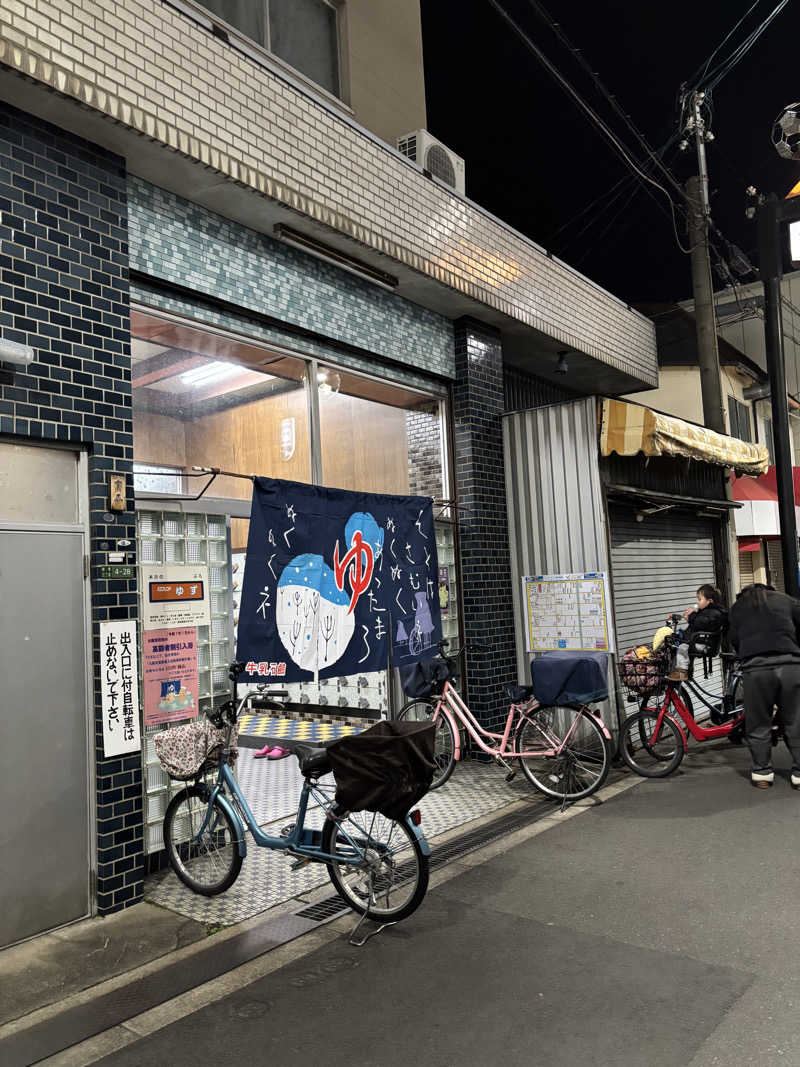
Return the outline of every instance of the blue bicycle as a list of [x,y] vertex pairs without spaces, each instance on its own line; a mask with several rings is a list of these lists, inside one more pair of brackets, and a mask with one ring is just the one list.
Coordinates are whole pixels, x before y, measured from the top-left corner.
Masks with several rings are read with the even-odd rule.
[[[237,679],[245,667],[233,662],[229,675],[233,684],[232,699],[207,716],[216,728],[227,727],[225,747],[220,756],[216,785],[210,784],[203,776],[207,769],[171,800],[164,817],[164,840],[169,862],[179,879],[193,891],[210,897],[223,892],[235,882],[247,851],[245,833],[248,828],[257,846],[285,852],[297,859],[299,867],[306,862],[325,863],[336,891],[355,912],[382,923],[395,923],[411,914],[420,904],[428,887],[430,848],[420,828],[420,811],[412,811],[401,822],[371,811],[349,812],[339,810],[333,796],[336,786],[318,781],[332,770],[325,747],[295,742],[292,747],[304,777],[295,822],[275,837],[262,832],[228,763],[232,730],[248,697],[237,700]],[[305,827],[310,801],[316,802],[325,814],[322,830]]]

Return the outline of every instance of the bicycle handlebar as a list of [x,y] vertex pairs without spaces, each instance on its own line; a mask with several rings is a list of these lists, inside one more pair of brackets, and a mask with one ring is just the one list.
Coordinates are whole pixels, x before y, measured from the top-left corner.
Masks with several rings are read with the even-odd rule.
[[491,650],[491,646],[485,643],[476,641],[471,639],[465,640],[461,647],[453,652],[448,656],[445,650],[449,644],[449,639],[442,639],[437,645],[439,652],[443,657],[451,659],[457,659],[465,650],[470,649],[487,652]]

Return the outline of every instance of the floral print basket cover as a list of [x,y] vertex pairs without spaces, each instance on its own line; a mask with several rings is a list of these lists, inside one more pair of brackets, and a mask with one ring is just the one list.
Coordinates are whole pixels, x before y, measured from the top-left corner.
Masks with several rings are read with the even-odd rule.
[[[154,746],[162,768],[173,778],[181,780],[192,780],[203,770],[218,767],[227,736],[227,728],[216,728],[204,717],[166,730],[154,737]],[[233,764],[238,756],[237,742],[238,732],[235,725],[231,732],[229,764]]]

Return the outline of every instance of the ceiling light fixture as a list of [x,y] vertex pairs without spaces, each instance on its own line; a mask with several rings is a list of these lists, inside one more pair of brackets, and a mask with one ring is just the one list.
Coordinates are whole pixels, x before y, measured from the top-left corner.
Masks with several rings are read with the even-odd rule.
[[325,244],[308,235],[281,224],[276,224],[273,231],[275,237],[283,242],[299,249],[390,291],[398,287],[399,279]]
[[186,372],[179,377],[184,384],[200,387],[229,377],[239,372],[241,368],[237,364],[233,364],[222,361],[214,361]]

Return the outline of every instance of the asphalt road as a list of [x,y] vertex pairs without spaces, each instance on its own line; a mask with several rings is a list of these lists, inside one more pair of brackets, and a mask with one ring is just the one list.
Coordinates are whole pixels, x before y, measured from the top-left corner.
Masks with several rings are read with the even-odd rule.
[[775,768],[785,768],[772,791],[753,790],[747,778],[748,757],[742,749],[694,747],[679,773],[664,782],[644,782],[431,890],[416,915],[357,949],[339,939],[100,1061],[105,1067],[194,1066],[199,1062],[383,1067],[518,1064],[701,1067],[777,1062],[800,1067],[800,1049],[796,1045],[800,794],[788,786],[788,754],[779,752]]

